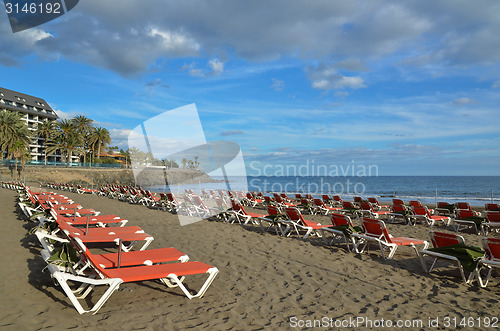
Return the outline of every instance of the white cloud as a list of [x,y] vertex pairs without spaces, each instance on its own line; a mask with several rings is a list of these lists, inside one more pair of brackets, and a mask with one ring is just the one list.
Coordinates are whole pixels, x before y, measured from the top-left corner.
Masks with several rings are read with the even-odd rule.
[[76,112],[65,112],[61,110],[55,108],[51,106],[51,107],[55,112],[59,119],[64,120],[68,120],[74,117],[79,114]]
[[148,35],[154,38],[158,37],[162,41],[159,43],[165,51],[170,52],[176,52],[180,50],[184,51],[186,50],[190,50],[193,52],[197,52],[200,48],[199,44],[190,38],[185,35],[171,31],[161,30],[157,28],[151,28]]
[[109,129],[110,136],[112,140],[112,145],[124,149],[124,150],[128,148],[128,137],[132,130],[128,129],[111,129],[110,131]]
[[224,70],[224,63],[217,59],[213,59],[209,61],[209,66],[212,71],[212,74],[216,76],[218,76],[222,74]]
[[272,78],[273,83],[270,87],[276,91],[282,91],[284,88],[284,81],[274,78]]
[[199,77],[205,77],[205,75],[202,71],[201,69],[196,69],[192,68],[194,69],[189,70],[189,74],[192,76]]
[[494,88],[499,88],[500,86],[500,80],[498,80],[494,82],[491,88],[496,89]]
[[[7,17],[4,19],[0,19],[0,34],[2,37],[2,46],[0,49],[0,65],[9,67],[12,66],[19,66],[22,64],[22,60],[25,56],[30,54],[37,49],[38,43],[44,39],[48,39],[52,37],[51,33],[46,32],[39,28],[33,28],[13,34],[9,25]],[[48,56],[40,56],[45,60]]]
[[454,100],[453,99],[453,104],[458,106],[472,104],[476,103],[476,101],[472,99],[464,97],[460,97],[462,98],[458,98]]
[[215,58],[208,62],[208,70],[204,70],[197,67],[196,63],[184,64],[180,70],[187,70],[190,75],[196,77],[207,77],[220,76],[224,71],[224,67],[225,63]]
[[306,68],[306,72],[309,80],[311,80],[313,88],[317,89],[328,90],[343,89],[347,88],[356,89],[366,87],[362,78],[358,76],[345,76],[342,74],[337,72],[333,66],[329,66],[324,64],[320,64],[316,67],[310,67]]
[[[55,20],[29,32],[22,37],[21,33],[12,34],[7,20],[1,20],[0,31],[2,35],[1,63],[5,65],[19,65],[20,59],[33,54],[42,59],[64,57],[68,59],[106,68],[125,76],[139,75],[159,59],[189,56],[201,56],[212,58],[226,54],[228,49],[238,57],[248,60],[266,60],[290,57],[304,59],[337,61],[337,68],[352,71],[366,71],[365,64],[387,56],[396,56],[398,61],[412,58],[415,65],[438,64],[442,66],[483,64],[494,65],[500,60],[500,40],[496,34],[500,27],[500,3],[496,1],[483,1],[479,4],[468,1],[437,1],[425,4],[419,1],[396,2],[385,0],[373,2],[316,0],[313,6],[304,1],[271,0],[266,2],[266,13],[262,11],[262,3],[249,1],[242,2],[222,1],[208,3],[204,0],[155,2],[138,2],[134,0],[121,0],[119,6],[112,2],[97,0],[88,0],[79,3],[64,19]],[[214,75],[223,73],[223,62],[213,60],[211,71]],[[340,79],[340,84],[359,86],[359,78]],[[318,87],[330,85],[326,82],[319,82]],[[265,14],[276,12],[281,15]]]

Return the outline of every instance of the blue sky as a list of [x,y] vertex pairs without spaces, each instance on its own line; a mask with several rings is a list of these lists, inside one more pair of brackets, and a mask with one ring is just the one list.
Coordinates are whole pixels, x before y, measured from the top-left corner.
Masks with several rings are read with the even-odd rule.
[[500,2],[494,1],[272,1],[119,1],[84,0],[64,16],[38,27],[12,34],[6,14],[0,14],[0,86],[42,97],[64,118],[83,113],[110,130],[115,145],[125,148],[129,131],[142,122],[167,110],[195,103],[208,141],[229,140],[240,145],[251,176],[253,168],[268,165],[306,164],[307,160],[329,165],[377,165],[380,175],[500,175],[500,37]]

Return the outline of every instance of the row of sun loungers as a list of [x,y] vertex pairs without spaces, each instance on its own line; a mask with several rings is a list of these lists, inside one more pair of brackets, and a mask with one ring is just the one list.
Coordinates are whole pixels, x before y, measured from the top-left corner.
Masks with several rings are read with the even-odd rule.
[[[381,206],[377,199],[372,197],[365,200],[360,197],[355,197],[353,202],[345,201],[339,196],[333,196],[323,195],[321,199],[308,195],[296,194],[293,200],[285,194],[274,193],[273,197],[265,196],[261,193],[229,192],[225,195],[220,189],[217,193],[213,190],[202,190],[201,198],[205,200],[213,200],[218,204],[210,208],[214,212],[221,211],[228,207],[230,197],[238,200],[244,205],[255,207],[264,203],[285,206],[296,206],[312,214],[320,213],[326,215],[330,212],[339,211],[351,213],[358,216],[377,218],[381,217],[393,220],[402,219],[408,224],[414,225],[418,222],[426,222],[431,226],[437,223],[451,225],[453,218],[461,221],[452,223],[458,229],[462,227],[473,227],[478,221],[473,222],[465,219],[477,216],[468,203],[458,203],[453,205],[443,202],[438,202],[438,207],[434,210],[429,210],[418,201],[410,201],[408,206],[400,199],[393,199],[393,204],[390,211],[388,206]],[[157,196],[149,190],[145,190],[139,187],[131,187],[116,185],[108,185],[93,191],[103,195],[131,203],[142,204],[151,208],[162,209],[168,211],[179,211],[179,209],[189,215],[197,215],[196,206],[200,205],[199,201],[191,201],[194,194],[188,194],[183,196],[184,201],[178,201],[172,193],[161,193]],[[71,190],[71,186],[59,184],[52,184],[48,186]],[[490,206],[499,212],[499,206],[495,204],[486,204],[486,207]],[[477,230],[483,230],[481,225]]]
[[[47,263],[47,268],[80,314],[90,312],[95,314],[122,283],[157,280],[169,287],[179,287],[189,299],[203,296],[218,273],[218,268],[202,262],[191,262],[186,254],[172,247],[146,250],[154,238],[138,226],[124,226],[128,222],[115,215],[100,215],[96,210],[85,208],[64,196],[54,193],[34,193],[28,187],[18,186],[20,194],[19,205],[27,217],[38,220],[39,225],[32,230],[42,246],[41,256]],[[184,277],[206,273],[207,277],[198,292],[194,293],[184,285]],[[96,286],[105,285],[107,289],[96,302],[89,303],[86,299]],[[89,250],[87,246],[97,243],[114,246],[115,252],[99,253]]]
[[[202,190],[201,196],[188,192],[179,200],[171,193],[161,193],[157,196],[150,191],[140,188],[115,185],[101,186],[99,194],[131,203],[143,204],[151,208],[160,209],[171,212],[204,218],[215,215],[220,218],[226,216],[225,210],[232,208],[230,200],[235,198],[243,205],[254,207],[272,204],[283,208],[293,206],[304,212],[327,215],[331,212],[347,213],[357,218],[366,217],[377,219],[381,218],[389,222],[395,222],[399,221],[411,225],[423,223],[432,227],[436,225],[452,226],[457,232],[462,228],[471,228],[475,232],[487,235],[489,231],[500,229],[500,210],[498,204],[486,204],[486,212],[481,216],[471,208],[469,204],[460,202],[452,205],[444,202],[439,202],[436,210],[430,210],[418,201],[411,201],[406,206],[401,199],[393,199],[392,207],[380,205],[377,199],[372,197],[365,200],[360,197],[354,197],[354,201],[343,201],[340,196],[333,196],[323,195],[321,199],[308,195],[296,194],[294,198],[290,198],[285,194],[273,193],[272,197],[257,193],[229,192],[225,193],[220,189],[217,194],[212,190]],[[202,200],[215,202],[210,206]]]
[[[429,242],[421,239],[402,237],[394,237],[390,235],[384,222],[380,219],[362,218],[362,228],[354,226],[351,219],[348,215],[332,213],[329,217],[333,225],[323,225],[304,219],[297,208],[287,207],[285,211],[287,216],[285,218],[269,217],[248,213],[244,214],[258,220],[261,227],[264,222],[268,224],[268,229],[272,229],[278,234],[285,236],[295,233],[299,238],[303,239],[320,232],[325,244],[342,243],[349,250],[361,255],[371,244],[377,246],[380,250],[384,259],[392,259],[398,247],[408,246],[414,249],[425,272],[430,272],[434,269],[437,260],[445,260],[457,265],[463,280],[468,284],[476,279],[482,287],[486,286],[491,277],[493,269],[500,269],[500,238],[481,238],[483,249],[472,246],[466,246],[464,238],[459,235],[430,230],[430,237],[433,247],[429,249]],[[269,215],[274,216],[279,215],[276,207],[268,206]],[[485,281],[481,276],[481,268],[487,268],[487,273]],[[425,257],[431,257],[433,261],[430,267],[428,267]],[[468,277],[464,276],[466,272],[470,273]],[[250,224],[246,220],[243,224]],[[469,256],[464,259],[463,254]],[[240,212],[245,209],[240,207]]]
[[[447,226],[454,225],[456,230],[472,221],[465,219],[470,216],[481,217],[466,203],[459,203],[446,209],[450,212],[445,215],[437,209],[433,211],[414,200],[407,205],[399,199],[394,199],[392,207],[382,206],[374,197],[367,201],[356,199],[352,202],[343,201],[339,198],[324,196],[320,199],[298,196],[290,198],[282,194],[275,194],[271,197],[260,194],[230,192],[215,194],[203,192],[200,196],[188,191],[182,197],[182,203],[172,194],[167,197],[151,198],[157,201],[164,200],[171,204],[171,212],[185,212],[199,208],[205,209],[207,217],[216,215],[218,220],[245,225],[256,225],[263,229],[285,237],[296,236],[303,239],[313,236],[323,237],[325,244],[342,243],[350,251],[361,254],[371,245],[378,246],[384,259],[391,259],[399,246],[408,246],[414,249],[425,271],[430,272],[435,268],[436,260],[441,259],[447,260],[457,265],[464,281],[469,284],[476,278],[481,286],[486,286],[492,274],[492,270],[500,266],[500,251],[497,247],[500,242],[494,238],[482,238],[483,250],[466,246],[462,236],[436,231],[429,231],[433,247],[429,248],[429,242],[421,239],[402,237],[391,237],[383,220],[393,222],[398,218],[410,225],[421,223],[431,226],[440,225]],[[486,222],[481,223],[481,229],[487,224],[489,229],[496,229],[498,206],[490,205],[484,214]],[[302,213],[307,212],[330,215],[331,224],[325,225],[305,219]],[[258,207],[266,207],[268,213],[262,214],[246,211],[245,206]],[[208,207],[204,200],[213,201],[219,200],[224,206],[217,208]],[[462,250],[466,250],[473,262],[463,260],[457,257],[463,254]],[[362,227],[355,227],[351,219],[361,219]],[[484,267],[488,271],[484,282],[479,271]],[[435,260],[428,268],[424,257],[431,257]],[[469,278],[465,277],[464,270],[469,273]]]
[[98,190],[89,188],[86,188],[82,186],[77,184],[59,183],[46,183],[45,186],[52,189],[63,190],[64,190],[80,194],[95,194],[99,192]]
[[[492,271],[498,263],[493,254],[500,255],[495,250],[498,240],[494,238],[482,238],[484,251],[466,246],[462,236],[435,231],[429,231],[433,247],[429,249],[429,242],[421,239],[404,237],[394,237],[390,235],[382,218],[391,221],[401,215],[407,224],[414,225],[421,223],[431,226],[438,225],[449,226],[453,222],[462,226],[469,215],[477,217],[477,213],[473,211],[468,203],[460,203],[455,206],[455,210],[447,215],[437,215],[417,201],[413,201],[407,206],[399,199],[395,199],[393,206],[382,206],[374,197],[369,201],[359,200],[351,203],[337,199],[321,199],[298,197],[292,199],[275,193],[272,198],[253,194],[239,195],[240,200],[234,198],[237,194],[229,194],[226,200],[222,194],[217,195],[202,193],[207,199],[219,198],[223,201],[230,200],[231,208],[221,213],[226,216],[218,218],[228,222],[246,225],[254,224],[285,237],[293,235],[303,239],[316,235],[321,236],[326,244],[343,243],[348,250],[360,254],[373,244],[379,247],[384,259],[392,259],[399,246],[408,246],[413,248],[425,272],[432,272],[438,259],[447,260],[457,265],[464,281],[469,284],[476,278],[481,286],[485,286],[491,277]],[[330,214],[331,225],[324,225],[305,219],[301,211],[308,210],[311,214],[320,213],[324,215]],[[466,250],[470,252],[472,248],[472,253],[479,254],[473,262],[461,260],[454,255],[453,250]],[[206,206],[201,197],[191,192],[186,192],[186,204]],[[246,211],[244,205],[254,207],[266,204],[267,215]],[[355,227],[347,213],[362,219],[362,227]],[[485,281],[479,276],[482,267],[489,269]],[[425,257],[433,257],[433,263],[428,267]],[[170,199],[175,199],[177,207],[181,205],[171,193]],[[446,254],[440,251],[444,248],[452,250]],[[313,202],[315,209],[305,207]],[[465,272],[469,272],[469,277],[465,278]],[[486,215],[496,215],[494,212]]]
[[[430,210],[418,201],[410,201],[408,206],[400,199],[393,199],[393,204],[389,211],[389,206],[381,206],[376,198],[368,198],[366,202],[360,197],[355,197],[353,202],[345,201],[339,196],[333,196],[323,195],[321,200],[308,195],[297,194],[293,200],[284,194],[273,193],[273,197],[265,196],[261,193],[256,193],[229,192],[225,194],[220,190],[216,194],[213,190],[203,191],[199,198],[215,201],[216,205],[210,207],[204,206],[202,200],[193,201],[197,196],[193,194],[187,194],[182,197],[184,201],[180,201],[171,193],[160,193],[158,197],[150,191],[139,188],[114,185],[100,187],[99,194],[131,203],[138,203],[146,205],[151,208],[161,209],[172,212],[178,212],[192,216],[205,216],[221,212],[229,207],[231,198],[237,199],[244,205],[255,207],[263,204],[275,204],[279,206],[296,206],[303,211],[313,214],[320,213],[326,215],[330,212],[336,212],[349,213],[357,217],[383,218],[391,222],[399,220],[411,225],[419,223],[426,223],[432,227],[436,224],[449,226],[454,225],[456,232],[461,228],[473,228],[477,233],[481,231],[486,235],[492,228],[496,228],[500,216],[498,212],[500,210],[498,204],[486,204],[486,210],[485,215],[481,216],[471,209],[469,204],[460,202],[452,205],[439,201],[436,210]],[[51,184],[50,187],[58,187],[68,189],[63,185]]]

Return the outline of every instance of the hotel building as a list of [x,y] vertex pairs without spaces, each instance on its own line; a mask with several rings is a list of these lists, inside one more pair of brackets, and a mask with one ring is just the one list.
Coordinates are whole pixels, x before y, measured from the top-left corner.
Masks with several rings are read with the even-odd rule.
[[[21,113],[30,131],[35,131],[37,128],[37,124],[45,120],[55,121],[59,118],[57,115],[44,99],[25,94],[20,92],[14,91],[0,87],[0,110],[4,109]],[[46,146],[45,145],[45,139],[42,137],[35,137],[32,143],[29,145],[32,158],[31,161],[43,164]],[[61,162],[61,157],[58,152],[57,152],[47,157],[47,162]]]

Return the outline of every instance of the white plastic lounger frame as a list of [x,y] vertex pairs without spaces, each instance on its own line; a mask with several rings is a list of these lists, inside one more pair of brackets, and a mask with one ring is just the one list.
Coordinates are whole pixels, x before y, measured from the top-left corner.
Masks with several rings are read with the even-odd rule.
[[[447,260],[457,265],[460,271],[461,276],[463,280],[466,284],[470,284],[477,276],[477,271],[472,271],[467,279],[466,277],[462,265],[457,258],[453,256],[427,250],[420,250],[420,260],[423,268],[425,272],[430,273],[433,269],[438,259],[442,259]],[[430,267],[427,270],[426,264],[424,260],[424,255],[428,255],[434,258],[434,260]]]
[[[342,231],[331,228],[323,228],[321,229],[322,233],[323,241],[326,245],[331,245],[339,240],[344,242],[345,243],[348,250],[350,252],[355,248],[356,244],[356,243],[353,236],[346,236],[346,234]],[[329,241],[326,235],[326,233],[331,233],[332,235],[331,239]],[[353,248],[351,250],[351,244]]]
[[[277,235],[286,236],[286,235],[290,229],[291,222],[286,220],[273,220],[269,218],[263,217],[259,217],[257,218],[256,218],[259,223],[261,229],[268,231],[270,230],[274,230],[275,231]],[[264,227],[264,222],[268,224],[267,228]],[[283,229],[283,226],[285,226],[285,229]]]
[[[419,256],[422,267],[425,272],[430,273],[433,269],[438,259],[443,259],[457,265],[457,266],[460,271],[461,276],[463,280],[466,284],[470,284],[477,277],[480,283],[481,283],[477,268],[469,274],[468,279],[465,275],[465,272],[461,263],[458,258],[453,256],[440,253],[424,249],[419,252]],[[428,269],[424,259],[426,255],[430,256],[434,258],[433,262]],[[462,236],[456,235],[455,237],[459,244],[465,244],[465,240]],[[439,236],[439,233],[436,234],[432,231],[430,231],[431,237],[431,241],[435,241],[434,236]]]

